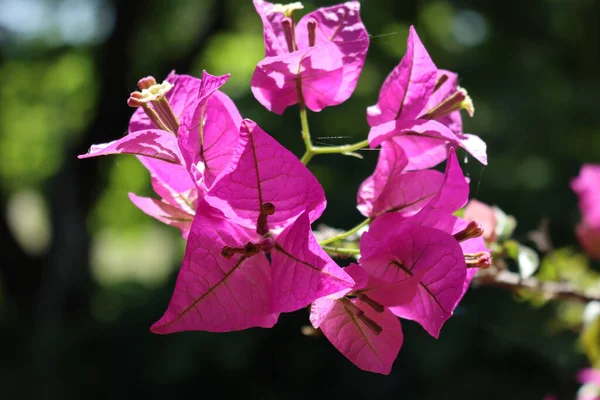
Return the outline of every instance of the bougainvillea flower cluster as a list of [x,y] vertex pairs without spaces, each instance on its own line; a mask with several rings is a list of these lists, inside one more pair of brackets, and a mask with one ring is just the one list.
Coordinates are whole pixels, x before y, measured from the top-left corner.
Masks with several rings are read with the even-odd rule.
[[[325,243],[343,240],[349,235],[319,243],[310,228],[327,207],[323,188],[304,163],[251,120],[241,116],[232,100],[219,90],[230,76],[214,76],[204,72],[200,78],[172,73],[160,84],[152,76],[141,79],[127,103],[136,108],[126,136],[110,143],[92,146],[86,157],[113,154],[134,154],[148,170],[157,198],[144,198],[130,194],[131,201],[145,213],[180,229],[188,243],[172,297],[164,315],[150,329],[161,334],[192,330],[221,332],[276,325],[280,314],[310,307],[310,321],[345,356],[361,369],[388,374],[404,340],[399,317],[415,321],[436,339],[464,295],[476,270],[490,265],[491,258],[483,240],[483,225],[453,215],[468,202],[469,188],[455,153],[461,147],[485,164],[486,146],[477,136],[462,133],[461,108],[473,113],[473,104],[454,73],[437,69],[411,26],[406,55],[383,83],[377,104],[367,108],[367,120],[371,128],[364,145],[380,149],[375,171],[358,187],[357,208],[367,219],[361,226],[369,226],[357,245],[357,262],[343,268],[333,258],[343,250],[331,250]],[[253,0],[264,27],[265,57],[257,66],[250,85],[258,102],[277,114],[298,103],[304,121],[307,110],[318,111],[341,104],[352,95],[365,61],[370,39],[360,17],[359,2],[353,1],[311,12],[295,23],[294,12],[302,8],[301,3],[282,5]],[[429,169],[446,160],[445,172]]]

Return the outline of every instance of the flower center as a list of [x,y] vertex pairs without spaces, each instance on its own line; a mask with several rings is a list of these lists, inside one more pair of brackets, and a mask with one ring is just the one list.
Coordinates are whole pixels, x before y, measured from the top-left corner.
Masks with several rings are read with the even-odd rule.
[[492,258],[489,252],[480,252],[471,254],[467,253],[463,255],[467,266],[467,268],[477,268],[486,269],[490,266],[492,262]]
[[155,78],[149,76],[138,80],[138,86],[141,91],[136,91],[131,93],[127,103],[131,107],[141,107],[146,114],[157,128],[163,130],[168,131],[176,135],[179,128],[179,122],[172,109],[165,95],[175,86],[167,81],[157,85]]
[[245,246],[236,247],[224,246],[221,251],[222,256],[228,259],[232,258],[234,254],[241,254],[245,257],[250,257],[261,252],[269,253],[275,247],[275,242],[269,232],[267,217],[274,214],[275,208],[272,203],[262,203],[260,211],[257,221],[256,233],[261,236],[260,240],[256,243],[248,242]]
[[[464,88],[458,87],[456,92],[454,93],[427,112],[419,117],[421,119],[427,119],[432,120],[437,119],[458,110],[465,109],[472,118],[474,111],[474,106],[471,98],[469,97],[467,92]],[[448,78],[444,74],[438,81],[435,88],[438,89]]]
[[366,316],[365,313],[350,300],[345,297],[339,300],[343,303],[344,308],[347,313],[356,317],[360,321],[376,335],[382,334],[383,328],[374,321]]

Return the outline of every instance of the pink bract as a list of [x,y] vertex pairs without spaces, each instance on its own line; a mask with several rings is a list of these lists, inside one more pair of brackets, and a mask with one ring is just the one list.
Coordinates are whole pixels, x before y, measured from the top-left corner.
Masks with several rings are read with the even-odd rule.
[[[251,120],[243,120],[238,144],[221,178],[216,181],[202,200],[205,222],[200,224],[195,218],[188,240],[186,259],[180,273],[181,286],[176,287],[172,300],[163,318],[153,328],[156,332],[167,333],[183,330],[236,330],[254,326],[265,326],[265,315],[272,316],[304,307],[317,298],[350,288],[355,283],[318,245],[310,228],[310,222],[318,218],[326,205],[322,187],[306,167],[290,152],[273,139]],[[227,318],[212,314],[222,311],[209,300],[214,295],[222,302],[231,303],[233,298],[238,307],[232,307]],[[239,291],[233,272],[242,269],[241,276],[256,277],[249,282],[257,291],[242,287]],[[216,278],[205,285],[195,277],[204,276],[212,271],[221,272],[220,280]],[[209,231],[218,225],[223,230],[208,238],[204,229]],[[220,321],[217,325],[205,324],[207,319]],[[214,235],[219,235],[222,239],[215,244]],[[189,264],[193,266],[191,273],[185,266]],[[266,257],[267,252],[272,256],[269,262]],[[266,269],[268,278],[262,271]]]
[[439,190],[444,178],[442,173],[432,170],[428,170],[409,172],[404,171],[409,162],[402,148],[393,140],[382,142],[377,165],[374,173],[361,184],[357,197],[358,210],[366,217],[374,217],[389,211],[399,213],[406,217],[416,214]]
[[[326,107],[340,104],[349,98],[355,88],[366,57],[369,42],[369,38],[365,28],[360,19],[360,3],[353,1],[325,8],[320,8],[302,17],[296,26],[280,12],[274,10],[274,4],[261,0],[254,0],[255,9],[262,19],[264,28],[265,59],[259,62],[251,81],[252,90],[258,101],[271,111],[280,114],[289,106],[302,102],[313,111],[320,111]],[[289,34],[295,48],[291,49],[286,38],[286,30],[283,26],[284,19],[290,23]],[[310,32],[314,33],[314,43],[309,43]]]
[[213,76],[203,71],[202,79],[184,75],[178,75],[173,72],[166,79],[173,87],[164,96],[179,122],[177,136],[172,132],[156,128],[154,124],[140,107],[135,111],[130,122],[128,135],[118,140],[105,144],[92,146],[89,152],[79,158],[113,154],[134,154],[150,172],[153,189],[162,199],[143,198],[130,193],[131,201],[147,214],[163,222],[180,228],[185,239],[188,234],[199,194],[198,187],[202,194],[212,185],[229,161],[238,140],[241,117],[232,101],[218,90],[228,79],[229,75]]
[[448,111],[440,111],[440,105],[459,95],[466,96],[464,92],[458,92],[456,73],[437,69],[415,31],[411,26],[408,38],[407,51],[400,63],[388,76],[382,86],[377,104],[367,108],[367,119],[371,128],[369,135],[370,147],[376,147],[386,140],[395,140],[404,150],[409,160],[406,170],[431,168],[444,160],[449,145],[463,147],[483,164],[487,164],[486,147],[484,142],[475,135],[463,134],[460,113],[456,108],[461,101],[457,101],[454,107],[449,107]]
[[203,201],[199,205],[190,231],[183,263],[180,270],[173,295],[167,310],[162,318],[151,327],[152,332],[163,334],[181,331],[198,330],[221,332],[245,329],[252,327],[272,327],[277,321],[278,314],[270,313],[268,298],[270,287],[270,268],[267,258],[262,252],[250,257],[234,257],[227,259],[222,254],[222,249],[226,246],[243,246],[255,237],[255,232],[229,221]]
[[205,198],[211,205],[221,210],[227,217],[241,225],[255,227],[262,203],[273,203],[276,212],[268,218],[270,229],[278,229],[290,225],[302,212],[307,211],[309,219],[312,223],[321,215],[326,205],[324,191],[317,179],[298,159],[295,155],[281,145],[264,131],[253,121],[245,119],[241,125],[239,142],[224,176],[214,184]]
[[320,329],[329,340],[340,352],[361,369],[384,374],[389,374],[393,363],[402,345],[403,337],[400,323],[397,318],[389,309],[390,306],[397,306],[409,301],[415,296],[419,276],[395,282],[388,282],[372,277],[361,266],[354,264],[344,269],[356,282],[353,288],[354,293],[360,293],[357,298],[348,298],[344,296],[350,292],[342,292],[314,301],[311,307],[310,319],[313,326]]
[[461,248],[456,240],[451,235],[436,229],[416,225],[387,223],[387,219],[395,215],[385,214],[376,219],[368,231],[361,238],[360,246],[362,255],[360,263],[370,274],[380,279],[390,282],[405,280],[415,275],[421,276],[415,297],[409,303],[389,308],[395,315],[418,322],[428,333],[437,338],[443,324],[452,314],[462,294],[463,285],[466,278],[466,267]]

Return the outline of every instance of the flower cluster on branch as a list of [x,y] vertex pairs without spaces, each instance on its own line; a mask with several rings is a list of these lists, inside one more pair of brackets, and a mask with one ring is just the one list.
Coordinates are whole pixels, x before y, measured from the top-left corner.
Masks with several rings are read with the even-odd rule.
[[[457,74],[437,68],[411,26],[405,55],[383,83],[377,104],[367,108],[366,116],[370,129],[367,140],[354,144],[324,148],[313,146],[308,127],[307,109],[316,112],[343,103],[352,95],[366,59],[370,39],[360,17],[360,4],[355,1],[316,10],[296,21],[293,14],[303,6],[298,3],[282,5],[253,0],[264,27],[265,58],[257,64],[250,86],[257,100],[269,110],[280,115],[287,107],[298,105],[306,153],[300,160],[253,121],[242,117],[231,99],[220,90],[230,75],[214,76],[204,72],[200,78],[172,73],[160,84],[152,76],[141,79],[127,103],[135,108],[126,137],[93,147],[82,158],[113,154],[134,154],[149,171],[156,198],[145,198],[130,194],[131,201],[148,215],[180,229],[187,246],[172,298],[165,313],[150,329],[161,334],[190,330],[220,332],[275,325],[280,314],[310,307],[310,320],[342,354],[363,370],[388,374],[404,340],[399,318],[414,320],[436,339],[467,290],[477,270],[491,265],[491,256],[482,236],[482,224],[457,217],[455,212],[467,204],[470,189],[455,153],[461,147],[485,165],[486,145],[479,137],[462,131],[461,109],[473,115],[473,104],[466,91],[457,85]],[[334,247],[359,229],[318,242],[310,228],[327,207],[324,190],[306,165],[314,155],[330,153],[347,154],[367,146],[380,149],[376,168],[357,190],[357,208],[367,219],[358,228],[366,228],[356,248]],[[332,257],[338,254],[356,255],[357,262],[341,268]],[[445,161],[445,173],[430,169]]]

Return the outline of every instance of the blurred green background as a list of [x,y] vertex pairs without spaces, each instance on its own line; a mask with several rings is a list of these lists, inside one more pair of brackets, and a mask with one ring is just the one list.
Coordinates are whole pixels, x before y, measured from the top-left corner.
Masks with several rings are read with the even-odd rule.
[[[536,308],[499,289],[475,288],[469,292],[436,341],[410,320],[403,323],[405,342],[391,374],[386,377],[359,371],[324,339],[303,336],[300,329],[309,322],[306,310],[282,316],[276,328],[221,334],[189,332],[165,336],[152,335],[147,328],[166,310],[185,245],[176,230],[146,216],[128,201],[127,192],[151,196],[148,174],[135,158],[126,156],[76,160],[91,144],[111,141],[124,135],[132,111],[125,103],[139,78],[150,74],[162,80],[171,70],[197,75],[204,69],[213,74],[233,74],[223,90],[235,100],[243,116],[254,119],[269,133],[300,156],[302,147],[297,109],[292,107],[281,117],[269,113],[254,100],[248,85],[255,65],[263,56],[262,25],[249,0],[148,0],[143,2],[96,0],[0,0],[0,286],[0,399],[36,399],[174,398],[187,394],[195,398],[210,395],[251,399],[361,398],[370,399],[540,399],[550,391],[570,400],[577,387],[573,375],[588,362],[576,346],[577,332],[555,328],[556,304]],[[599,92],[600,88],[600,2],[592,0],[546,0],[513,2],[462,0],[413,1],[364,0],[361,15],[372,37],[367,62],[354,96],[344,104],[309,116],[314,141],[323,145],[359,141],[366,137],[365,107],[375,103],[381,83],[404,54],[409,25],[413,23],[438,67],[457,71],[475,103],[475,117],[465,121],[466,131],[479,134],[488,144],[489,167],[465,158],[463,166],[472,181],[472,196],[501,208],[518,219],[517,238],[522,240],[547,217],[555,246],[576,246],[573,228],[579,217],[576,199],[568,184],[583,162],[600,162]],[[354,207],[357,186],[374,168],[377,153],[364,151],[364,160],[340,156],[317,156],[309,166],[324,185],[330,206],[320,221],[334,227],[349,228],[363,219]],[[331,1],[304,2],[307,10],[335,3]]]

